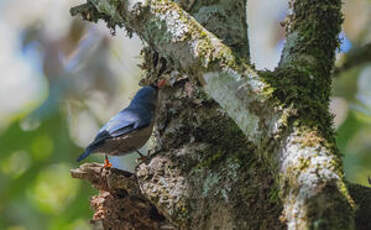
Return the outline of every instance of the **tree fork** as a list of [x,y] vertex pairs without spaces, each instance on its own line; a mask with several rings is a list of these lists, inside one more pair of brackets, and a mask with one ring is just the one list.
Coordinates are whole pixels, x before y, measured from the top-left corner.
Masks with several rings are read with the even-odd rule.
[[[173,65],[166,77],[175,78],[174,85],[164,93],[165,102],[162,106],[157,123],[157,145],[161,150],[149,164],[141,164],[137,169],[138,183],[144,196],[173,224],[179,228],[204,229],[220,228],[253,229],[257,226],[283,229],[283,222],[290,229],[315,228],[324,229],[354,229],[352,196],[359,207],[356,212],[355,223],[358,229],[367,229],[370,223],[365,221],[371,206],[356,194],[369,193],[369,189],[357,186],[350,186],[350,196],[343,181],[341,162],[335,146],[330,116],[327,111],[330,83],[330,71],[333,66],[333,54],[337,44],[337,34],[341,24],[340,1],[313,1],[304,0],[290,1],[293,12],[287,25],[288,37],[279,68],[273,73],[256,72],[249,64],[248,52],[237,52],[248,47],[247,37],[242,36],[227,40],[222,31],[212,27],[207,22],[215,18],[209,15],[203,22],[201,17],[209,11],[200,12],[199,1],[180,1],[193,17],[171,1],[134,1],[90,0],[86,4],[70,9],[73,15],[81,14],[85,20],[95,21],[103,18],[109,27],[124,26],[129,33],[135,32]],[[233,124],[208,97],[216,101],[237,125]],[[238,140],[235,147],[228,144],[227,140]],[[283,207],[282,223],[276,221]],[[196,80],[201,84],[207,95],[200,90]],[[312,38],[307,40],[307,31],[309,27]],[[315,38],[327,38],[325,44]],[[327,23],[333,23],[327,32],[326,28]],[[249,207],[258,207],[254,214]],[[218,115],[210,117],[211,111]],[[215,124],[207,123],[211,119]],[[321,54],[313,53],[316,49]],[[196,212],[202,207],[202,212]]]

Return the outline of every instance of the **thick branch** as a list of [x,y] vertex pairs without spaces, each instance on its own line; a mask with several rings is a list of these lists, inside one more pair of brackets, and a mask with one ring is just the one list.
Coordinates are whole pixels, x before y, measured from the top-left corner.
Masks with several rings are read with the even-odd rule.
[[341,160],[335,153],[329,142],[321,136],[319,132],[314,131],[309,127],[304,126],[299,128],[294,127],[292,132],[286,137],[279,148],[280,165],[281,195],[284,201],[284,215],[288,224],[289,229],[353,229],[353,214],[354,202],[348,193],[344,183],[341,164]]
[[[255,71],[247,65],[240,65],[230,48],[225,45],[214,35],[205,29],[187,13],[176,4],[168,0],[162,1],[149,1],[144,4],[140,1],[93,1],[89,1],[84,7],[80,6],[70,9],[73,15],[80,13],[86,19],[90,19],[86,16],[105,14],[104,19],[111,23],[124,24],[128,30],[134,31],[144,40],[169,60],[173,61],[180,69],[192,76],[197,76],[205,89],[214,100],[220,104],[235,121],[247,137],[258,146],[265,136],[272,136],[282,125],[280,114],[284,112],[279,108],[274,108],[269,100],[272,90],[268,83]],[[96,11],[91,12],[91,5],[96,6]],[[89,20],[96,21],[93,17]]]
[[[94,16],[105,19],[109,25],[125,25],[127,30],[134,31],[152,47],[173,63],[182,72],[198,78],[209,96],[219,103],[253,144],[256,153],[267,155],[274,171],[279,173],[279,182],[282,189],[281,196],[285,210],[283,218],[287,222],[290,229],[297,229],[321,227],[331,229],[351,229],[353,225],[352,201],[348,194],[343,181],[340,159],[336,153],[331,126],[331,118],[327,111],[330,81],[328,76],[332,67],[334,50],[337,44],[337,32],[340,27],[341,18],[339,1],[293,1],[294,12],[288,27],[288,40],[279,70],[273,74],[257,72],[236,58],[234,52],[177,5],[169,0],[155,1],[137,1],[89,0],[85,7],[73,8],[74,14],[80,13],[87,19]],[[205,149],[205,140],[199,137],[204,142],[190,145],[200,148],[194,151],[181,142],[181,150],[177,139],[173,145],[163,141],[168,146],[165,161],[161,158],[156,160],[165,163],[158,167],[153,165],[138,169],[142,174],[141,187],[152,202],[158,205],[167,218],[185,223],[191,212],[201,220],[203,216],[194,214],[192,207],[198,204],[189,193],[196,192],[204,194],[186,180],[177,181],[171,191],[184,191],[173,189],[179,186],[194,190],[178,193],[174,197],[180,197],[180,202],[169,202],[165,184],[171,184],[174,175],[198,175],[196,178],[187,177],[189,181],[220,186],[224,186],[221,194],[230,204],[229,195],[243,196],[246,191],[237,185],[242,181],[231,179],[229,172],[243,173],[240,169],[248,163],[244,157],[247,153],[232,155],[226,154],[223,158],[233,162],[228,170],[223,171],[224,161],[216,161],[222,164],[212,168],[216,172],[196,167],[194,161],[200,157],[213,152],[212,145],[207,144]],[[168,128],[163,131],[163,139],[173,140],[165,135],[181,135],[182,127],[186,127],[187,132],[194,124],[184,119],[185,126],[180,123],[170,124],[164,121],[164,125],[174,126],[172,130]],[[319,23],[329,21],[330,32],[328,34]],[[155,194],[151,193],[153,184],[160,186]],[[171,180],[154,180],[155,176],[165,179],[164,174]],[[220,178],[228,178],[226,186]],[[200,200],[206,205],[214,204],[208,201]],[[206,116],[196,120],[206,121],[208,116]],[[306,29],[311,33],[319,34],[307,36]],[[339,208],[343,211],[340,216],[336,214]],[[204,222],[192,223],[203,227]],[[308,19],[312,19],[314,24],[306,23]],[[193,156],[199,151],[205,155]],[[236,187],[237,191],[232,192],[228,189]],[[237,223],[229,220],[222,224]],[[319,38],[324,38],[324,48]],[[191,208],[182,205],[189,202]],[[243,183],[250,178],[247,174]],[[306,43],[301,43],[301,36]],[[218,202],[219,208],[224,203]],[[208,198],[213,195],[206,193]],[[171,107],[175,112],[173,103]],[[96,17],[89,20],[95,21]],[[218,172],[223,172],[222,177]]]
[[335,54],[335,50],[339,44],[338,34],[341,30],[341,26],[343,19],[341,11],[341,0],[291,0],[289,4],[291,9],[291,13],[288,17],[288,21],[286,25],[286,42],[280,62],[280,67],[295,67],[299,69],[311,72],[315,78],[320,77],[330,78],[329,74],[333,66]]
[[219,0],[210,2],[206,1],[196,1],[190,11],[188,11],[197,21],[199,23],[209,31],[214,34],[226,45],[231,48],[234,53],[248,61],[250,57],[249,44],[247,33],[246,12],[246,8],[247,0]]
[[[343,181],[343,173],[341,159],[336,148],[332,126],[332,118],[328,111],[328,106],[331,89],[331,71],[333,67],[335,51],[339,43],[338,38],[342,21],[341,0],[290,0],[291,11],[286,26],[287,38],[279,66],[275,73],[276,78],[271,81],[277,88],[275,94],[284,104],[293,106],[298,112],[298,118],[290,124],[290,128],[283,137],[281,144],[277,149],[279,160],[278,165],[280,173],[282,196],[284,203],[284,213],[289,229],[352,229],[354,225],[354,203],[349,194]],[[342,209],[341,213],[336,211]]]
[[[148,227],[152,229],[176,229],[175,227],[167,223],[163,219],[150,204],[148,204],[138,190],[136,177],[131,173],[115,169],[104,169],[101,164],[92,163],[90,164],[85,164],[76,169],[71,170],[71,175],[75,178],[86,180],[98,189],[102,190],[99,195],[92,198],[91,205],[95,210],[95,214],[93,218],[93,224],[99,228],[100,225],[107,228],[113,226],[107,224],[113,223],[111,217],[115,215],[116,205],[125,208],[125,211],[119,211],[119,216],[115,217],[129,216],[127,219],[123,218],[115,222],[116,225],[110,229],[125,229],[130,226],[138,227],[135,229],[142,229]],[[369,221],[371,217],[371,189],[358,185],[349,183],[348,186],[350,193],[357,203],[356,222],[356,230],[367,230],[371,229],[371,222]],[[282,227],[276,228],[270,225],[270,229],[279,229]],[[129,225],[134,223],[137,225]],[[260,225],[263,223],[255,223]],[[124,223],[128,224],[123,226]],[[249,226],[255,226],[253,224]]]
[[72,177],[89,181],[92,185],[100,191],[98,195],[91,198],[91,205],[95,211],[92,222],[96,229],[110,229],[114,230],[133,229],[175,229],[173,226],[166,222],[165,218],[158,213],[156,209],[141,193],[134,174],[113,168],[107,169],[103,168],[103,165],[95,163],[87,163],[80,166],[79,168],[71,170]]

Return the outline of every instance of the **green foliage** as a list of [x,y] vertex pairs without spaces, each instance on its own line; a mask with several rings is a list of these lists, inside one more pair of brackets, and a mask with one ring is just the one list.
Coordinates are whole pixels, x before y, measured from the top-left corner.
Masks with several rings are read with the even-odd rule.
[[0,161],[0,229],[89,229],[88,220],[92,214],[89,210],[89,197],[95,192],[90,186],[70,177],[69,170],[77,165],[70,162],[75,162],[76,154],[82,151],[80,148],[76,147],[70,138],[65,114],[60,109],[43,120],[36,129],[26,131],[23,120],[15,120],[0,136],[0,144],[1,148]]
[[361,184],[365,186],[369,186],[367,178],[371,175],[371,171],[370,167],[371,161],[371,150],[370,146],[371,130],[371,124],[366,122],[360,118],[356,111],[350,111],[347,118],[344,122],[339,128],[337,134],[337,145],[340,150],[343,154],[343,159],[345,175],[350,182]]

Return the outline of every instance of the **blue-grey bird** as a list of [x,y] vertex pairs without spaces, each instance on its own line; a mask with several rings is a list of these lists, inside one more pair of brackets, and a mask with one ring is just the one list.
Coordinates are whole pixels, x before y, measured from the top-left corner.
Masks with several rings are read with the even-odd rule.
[[136,151],[140,154],[138,150],[140,148],[145,144],[151,135],[152,131],[155,112],[157,102],[158,88],[165,84],[161,81],[158,85],[154,85],[142,87],[136,94],[130,104],[109,120],[98,132],[93,142],[89,144],[82,155],[76,161],[80,161],[84,159],[92,153],[96,153],[98,152],[106,154],[105,167],[110,167],[111,165],[108,160],[107,155],[117,156],[127,154],[131,152]]

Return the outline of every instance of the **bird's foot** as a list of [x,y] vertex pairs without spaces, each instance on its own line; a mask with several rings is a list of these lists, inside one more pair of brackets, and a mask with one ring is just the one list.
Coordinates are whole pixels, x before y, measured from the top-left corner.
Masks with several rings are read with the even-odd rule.
[[137,164],[140,164],[149,160],[149,156],[147,155],[148,156],[143,155],[140,151],[136,150],[136,151],[140,156],[140,157],[136,159]]
[[145,156],[141,157],[140,157],[136,159],[136,163],[139,164],[143,163],[144,162],[148,161],[148,158]]
[[108,158],[107,155],[105,155],[104,166],[102,167],[107,168],[111,168],[112,167],[112,163],[110,163]]

